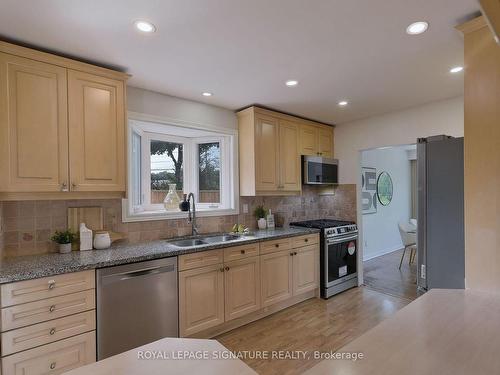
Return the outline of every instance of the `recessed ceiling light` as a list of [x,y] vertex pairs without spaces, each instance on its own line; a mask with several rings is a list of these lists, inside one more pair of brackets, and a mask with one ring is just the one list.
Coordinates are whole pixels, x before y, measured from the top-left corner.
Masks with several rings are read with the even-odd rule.
[[450,69],[450,73],[457,73],[462,71],[463,69],[463,67],[461,66],[457,66],[455,67],[454,67]]
[[343,101],[339,101],[338,104],[340,106],[346,106],[348,103],[348,101],[344,100]]
[[298,85],[298,81],[296,80],[288,80],[287,82],[286,80],[286,84],[288,87],[292,87]]
[[206,97],[209,97],[213,95],[211,92],[203,92],[202,95]]
[[139,20],[134,23],[136,28],[140,31],[146,33],[151,33],[156,31],[156,27],[151,23],[146,21]]
[[428,29],[429,24],[427,22],[423,21],[417,21],[419,22],[415,22],[409,25],[406,30],[407,34],[414,35],[420,34],[424,32]]

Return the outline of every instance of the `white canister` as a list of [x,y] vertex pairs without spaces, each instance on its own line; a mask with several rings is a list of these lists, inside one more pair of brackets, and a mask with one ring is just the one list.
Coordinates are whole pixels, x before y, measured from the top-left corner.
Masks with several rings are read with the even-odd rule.
[[94,249],[100,250],[109,248],[111,244],[111,240],[110,236],[108,232],[102,231],[104,232],[97,232],[95,233],[93,245],[94,245]]
[[261,218],[257,220],[258,228],[262,230],[265,229],[266,229],[267,223],[266,219],[265,218]]

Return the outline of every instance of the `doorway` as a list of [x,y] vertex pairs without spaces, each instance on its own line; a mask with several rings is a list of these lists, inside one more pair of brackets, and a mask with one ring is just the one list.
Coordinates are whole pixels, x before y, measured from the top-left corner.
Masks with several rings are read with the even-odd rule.
[[361,151],[361,206],[363,253],[363,272],[364,286],[388,294],[412,300],[417,297],[416,276],[417,278],[416,241],[417,230],[416,221],[417,208],[416,171],[416,144],[409,145],[385,147]]

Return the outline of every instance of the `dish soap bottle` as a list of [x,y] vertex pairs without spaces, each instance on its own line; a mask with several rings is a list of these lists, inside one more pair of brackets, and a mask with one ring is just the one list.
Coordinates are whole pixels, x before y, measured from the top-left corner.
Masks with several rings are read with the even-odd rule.
[[79,228],[80,242],[80,251],[88,250],[92,250],[93,248],[92,234],[92,230],[86,227],[85,223],[81,223]]
[[270,229],[274,229],[275,227],[275,221],[274,216],[271,211],[271,209],[269,209],[269,212],[266,218],[267,224],[267,228]]

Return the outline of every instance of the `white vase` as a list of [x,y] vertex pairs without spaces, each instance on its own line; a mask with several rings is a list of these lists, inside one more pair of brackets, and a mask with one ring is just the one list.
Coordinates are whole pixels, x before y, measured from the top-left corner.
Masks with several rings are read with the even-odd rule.
[[110,236],[108,232],[96,232],[94,239],[93,245],[94,249],[100,250],[109,248],[111,244],[111,241]]
[[176,184],[169,184],[169,190],[164,200],[164,206],[166,211],[179,211],[180,198],[179,197],[176,191]]
[[59,251],[61,254],[70,253],[72,248],[72,244],[71,243],[68,243],[64,244],[59,244]]
[[267,223],[265,218],[261,218],[257,220],[258,228],[262,230],[262,229],[266,229]]

